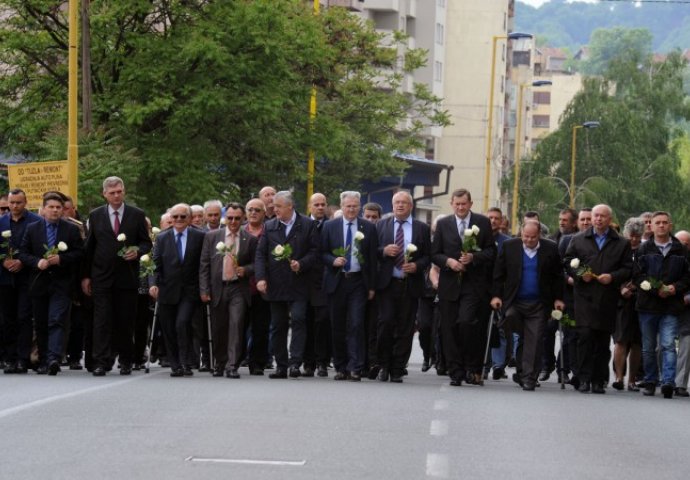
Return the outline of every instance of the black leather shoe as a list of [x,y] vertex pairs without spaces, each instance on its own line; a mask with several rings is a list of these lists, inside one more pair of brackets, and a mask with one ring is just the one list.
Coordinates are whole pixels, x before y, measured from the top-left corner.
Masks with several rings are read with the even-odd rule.
[[324,365],[319,365],[317,368],[317,376],[320,377],[328,377],[328,370],[326,366]]
[[596,383],[591,385],[591,392],[595,394],[605,394],[606,392],[604,386],[600,383]]
[[518,373],[514,373],[512,376],[512,381],[522,387],[523,386],[524,386],[519,374]]
[[186,376],[193,376],[193,372],[191,368],[192,367],[186,366],[184,367],[183,368],[183,375]]
[[668,383],[667,384],[663,384],[661,387],[661,394],[662,392],[664,398],[669,399],[673,398],[674,390],[674,388],[672,384]]
[[69,370],[82,370],[83,368],[83,367],[79,361],[74,361],[76,362],[71,362],[69,365]]
[[627,390],[631,392],[639,392],[640,390],[639,386],[633,383],[627,386]]
[[214,377],[223,377],[224,375],[224,370],[221,368],[217,368],[217,367],[213,370],[212,375]]
[[387,368],[380,368],[379,373],[378,371],[377,379],[382,382],[387,382],[389,379],[389,372]]
[[131,366],[127,365],[120,367],[120,375],[131,375],[132,370]]
[[522,386],[522,390],[525,391],[535,391],[536,387],[536,385],[534,384],[526,383]]
[[373,365],[369,370],[367,377],[371,380],[375,380],[377,379],[380,372],[380,367],[377,365]]
[[180,367],[178,368],[173,368],[170,373],[170,376],[173,377],[183,377],[184,375],[184,369]]
[[578,377],[577,376],[573,376],[570,381],[570,383],[573,387],[575,390],[579,390],[580,384],[581,383]]
[[100,366],[94,368],[92,374],[94,376],[105,376],[106,374],[105,368]]
[[269,378],[272,379],[284,379],[288,378],[287,372],[284,370],[277,368],[275,372],[269,374]]
[[624,389],[624,382],[622,381],[617,381],[619,380],[612,382],[611,386],[616,390],[621,391]]
[[20,360],[21,361],[17,361],[15,368],[15,372],[13,373],[20,374],[25,374],[28,372],[28,368],[26,363]]
[[8,363],[3,370],[4,373],[7,374],[13,374],[17,373],[16,370],[16,363]]
[[437,376],[447,376],[448,374],[448,372],[444,365],[439,365],[441,366],[437,366],[436,369]]
[[590,382],[586,381],[584,382],[582,382],[579,387],[578,390],[580,393],[590,393],[591,390],[591,386]]
[[303,373],[302,371],[302,376],[307,377],[314,377],[315,373],[315,371],[313,368],[309,367],[305,367]]
[[398,374],[391,374],[390,377],[390,382],[395,383],[403,383],[403,376]]
[[654,396],[655,394],[656,387],[651,383],[645,386],[642,391],[644,396]]
[[264,370],[257,367],[255,367],[250,370],[250,375],[255,376],[263,376],[264,374]]
[[337,372],[333,377],[335,381],[342,381],[347,380],[348,377],[346,373],[342,372]]
[[558,383],[569,384],[571,380],[570,379],[568,373],[559,373],[558,376],[557,381],[558,379]]
[[45,365],[39,365],[36,371],[37,374],[42,375],[48,374],[48,367]]
[[208,363],[202,363],[199,368],[198,371],[201,372],[207,372],[211,371],[210,367]]
[[548,380],[550,377],[551,372],[549,371],[543,370],[545,371],[541,371],[538,380],[543,382]]
[[49,364],[48,369],[48,374],[52,376],[58,375],[56,374],[61,371],[60,365],[58,361],[54,361]]
[[355,382],[360,382],[361,380],[361,375],[357,372],[350,372],[348,379],[349,380]]
[[430,365],[429,360],[424,360],[422,366],[421,370],[422,372],[426,372],[430,369]]
[[290,367],[289,372],[289,377],[292,378],[297,378],[301,376],[301,373],[299,367]]
[[687,388],[679,387],[675,389],[675,395],[679,397],[690,397],[690,393],[688,392]]
[[227,378],[235,379],[239,379],[240,377],[238,370],[233,368],[234,369],[231,369],[227,370],[225,374]]
[[450,381],[450,386],[454,386],[459,387],[462,385],[462,379],[458,377],[452,377]]
[[145,364],[138,363],[134,363],[136,364],[133,364],[132,369],[134,371],[140,371],[145,368]]
[[492,376],[493,380],[499,380],[503,378],[505,378],[505,369],[501,367],[495,367],[492,372]]

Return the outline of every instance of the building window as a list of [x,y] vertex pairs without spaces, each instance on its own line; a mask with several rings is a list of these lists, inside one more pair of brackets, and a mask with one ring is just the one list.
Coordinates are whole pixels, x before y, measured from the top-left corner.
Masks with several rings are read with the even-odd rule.
[[548,115],[533,115],[533,127],[536,128],[549,128],[550,126],[550,116]]
[[546,105],[550,105],[551,103],[551,92],[545,91],[543,92],[533,92],[533,103],[535,104]]
[[446,4],[446,0],[437,0],[437,6],[441,8],[445,8]]
[[443,63],[439,61],[435,61],[434,64],[434,80],[440,82],[443,80]]
[[443,45],[444,41],[444,25],[440,23],[436,23],[436,43],[440,45]]

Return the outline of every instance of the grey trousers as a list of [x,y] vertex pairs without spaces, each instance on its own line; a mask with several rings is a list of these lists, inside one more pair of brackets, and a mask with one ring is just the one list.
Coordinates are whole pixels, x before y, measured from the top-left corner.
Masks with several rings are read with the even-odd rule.
[[678,346],[677,367],[675,382],[677,388],[688,388],[688,380],[690,373],[690,335],[679,336]]
[[535,385],[540,370],[541,356],[543,345],[542,338],[547,320],[545,309],[541,303],[529,303],[515,302],[508,309],[506,313],[506,320],[514,332],[520,335],[516,358],[517,372],[524,384],[529,385]]

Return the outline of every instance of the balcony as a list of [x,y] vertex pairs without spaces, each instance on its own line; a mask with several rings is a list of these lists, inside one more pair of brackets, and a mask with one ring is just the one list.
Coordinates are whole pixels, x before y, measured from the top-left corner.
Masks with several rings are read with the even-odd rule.
[[348,9],[346,10],[361,12],[363,8],[363,0],[327,0],[327,7],[342,7]]
[[400,9],[400,0],[366,0],[364,5],[367,10],[375,11],[398,12]]

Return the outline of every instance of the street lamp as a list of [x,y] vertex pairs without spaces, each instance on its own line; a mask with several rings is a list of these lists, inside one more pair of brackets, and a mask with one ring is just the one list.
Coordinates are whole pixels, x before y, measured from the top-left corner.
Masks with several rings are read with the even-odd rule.
[[[314,148],[310,147],[308,152],[307,171],[307,191],[306,204],[308,207],[311,197],[314,192],[315,160],[315,155]],[[310,128],[313,129],[317,111],[317,93],[316,86],[312,84],[310,99],[309,119],[310,123]],[[313,14],[317,17],[320,13],[320,0],[313,0]]]
[[575,188],[576,160],[576,145],[577,131],[582,128],[590,129],[593,128],[597,128],[601,125],[599,121],[587,121],[579,125],[573,126],[572,131],[572,140],[571,163],[570,195],[570,208],[574,208]]
[[518,203],[518,188],[520,172],[520,149],[522,142],[522,123],[523,101],[523,96],[524,88],[531,85],[535,87],[548,86],[552,85],[552,81],[546,80],[531,81],[531,84],[520,84],[519,86],[517,123],[516,127],[515,142],[514,167],[514,180],[512,204],[511,217],[512,233],[516,235],[518,223],[517,221]]
[[492,36],[492,55],[491,64],[490,87],[489,107],[487,140],[485,170],[483,211],[486,212],[488,210],[491,166],[492,125],[493,121],[493,115],[495,80],[495,69],[497,44],[498,40],[510,40],[526,38],[533,38],[533,34],[514,32],[507,35]]

